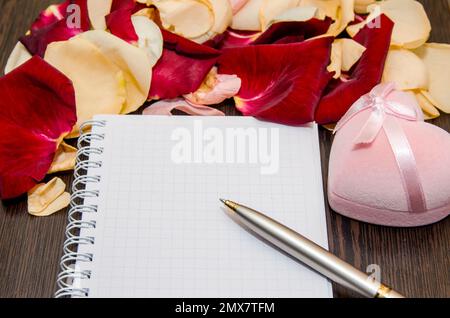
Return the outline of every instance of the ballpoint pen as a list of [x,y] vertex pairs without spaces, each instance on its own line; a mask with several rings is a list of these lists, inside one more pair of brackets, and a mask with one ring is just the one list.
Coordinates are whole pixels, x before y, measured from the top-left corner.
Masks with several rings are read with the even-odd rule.
[[300,234],[269,217],[261,213],[249,208],[228,200],[220,199],[231,211],[231,216],[242,225],[285,252],[324,276],[337,283],[353,290],[366,297],[381,298],[405,298],[402,295],[365,274]]

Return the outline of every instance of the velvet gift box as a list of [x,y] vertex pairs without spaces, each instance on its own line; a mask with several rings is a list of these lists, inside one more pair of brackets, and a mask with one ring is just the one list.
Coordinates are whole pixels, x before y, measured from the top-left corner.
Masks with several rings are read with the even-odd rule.
[[412,94],[395,90],[394,84],[380,84],[354,104],[337,125],[330,157],[328,191],[329,203],[336,212],[355,219],[371,223],[390,226],[407,227],[424,225],[436,222],[448,216],[450,211],[450,135],[440,128],[424,122],[422,112]]

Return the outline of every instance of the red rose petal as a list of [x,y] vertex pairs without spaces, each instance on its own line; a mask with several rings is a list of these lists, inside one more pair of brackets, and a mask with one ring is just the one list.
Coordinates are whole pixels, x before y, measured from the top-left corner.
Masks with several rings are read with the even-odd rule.
[[223,49],[250,45],[269,44],[283,44],[301,42],[307,39],[326,33],[333,21],[329,18],[322,20],[313,18],[307,21],[289,22],[279,22],[272,25],[263,33],[252,31],[240,31],[229,29],[206,44],[217,49]]
[[50,6],[45,10],[40,13],[38,17],[33,23],[30,29],[33,31],[37,30],[41,28],[49,25],[61,20],[65,18],[67,10],[67,8],[71,1],[66,1],[60,4],[55,4]]
[[57,147],[58,139],[71,131],[73,126],[76,122],[75,95],[71,81],[61,73],[36,55],[27,62],[0,79],[0,140],[0,197],[4,199],[14,198],[28,191],[38,182],[44,178],[52,163]]
[[[31,54],[43,57],[48,44],[58,41],[65,41],[82,32],[90,30],[90,22],[87,7],[87,0],[68,0],[61,4],[51,6],[41,13],[37,19],[33,24],[31,28],[30,34],[21,37],[20,40]],[[74,5],[78,6],[80,14],[79,18],[75,18],[76,11],[71,6]],[[79,25],[75,24],[79,21]]]
[[149,96],[150,99],[173,99],[180,96],[194,92],[198,89],[209,72],[216,63],[220,54],[220,52],[210,47],[193,42],[177,35],[161,29],[164,39],[164,50],[161,58],[153,69],[153,76],[151,88]]
[[371,91],[373,87],[379,84],[381,80],[387,55],[389,49],[391,36],[394,24],[388,17],[382,14],[380,27],[371,28],[367,26],[362,29],[353,39],[367,48],[363,54],[358,63],[348,75],[348,79],[344,81],[340,79],[332,80],[327,88],[324,96],[320,102],[316,114],[316,121],[320,124],[326,124],[338,122],[351,106],[355,102],[363,95]]
[[329,18],[324,19],[326,20],[321,20],[313,18],[307,21],[289,22],[280,22],[272,25],[259,37],[252,43],[253,45],[264,44],[291,43],[300,42],[313,37],[326,33],[333,21]]
[[43,57],[45,53],[47,47],[50,43],[60,41],[64,41],[69,39],[78,34],[82,33],[84,29],[78,28],[67,27],[67,24],[65,20],[61,20],[49,25],[48,25],[36,30],[31,32],[31,34],[24,36],[19,39],[20,41],[27,49],[32,55],[37,55]]
[[107,26],[111,33],[120,38],[130,43],[135,43],[139,40],[138,36],[135,31],[131,18],[132,14],[131,9],[124,8],[126,9],[120,9],[113,11],[108,15],[106,17],[106,22]]
[[224,50],[219,60],[219,74],[234,74],[242,79],[242,88],[235,99],[237,107],[244,115],[256,117],[265,120],[290,125],[301,125],[313,121],[315,110],[324,88],[327,84],[332,74],[326,70],[330,60],[331,45],[333,41],[333,37],[326,37],[299,43],[272,45],[260,45],[228,49]]
[[211,40],[205,43],[205,45],[213,47],[219,50],[229,48],[240,47],[249,45],[254,42],[257,37],[261,34],[261,32],[253,31],[244,31],[228,29],[222,34],[220,34]]
[[132,15],[138,11],[147,7],[146,4],[138,3],[134,0],[113,0],[111,8],[110,14],[105,17],[107,26],[111,33],[120,38],[130,43],[135,43],[140,39],[136,33],[131,19]]

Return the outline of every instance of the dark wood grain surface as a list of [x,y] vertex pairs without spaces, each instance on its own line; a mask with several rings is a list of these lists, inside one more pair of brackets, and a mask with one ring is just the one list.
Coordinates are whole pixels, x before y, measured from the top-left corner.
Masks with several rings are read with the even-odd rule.
[[[364,271],[369,264],[378,264],[381,269],[382,280],[409,297],[450,297],[450,218],[437,224],[420,228],[402,229],[370,225],[348,219],[339,215],[328,209],[327,215],[330,249],[339,256]],[[37,218],[29,216],[26,211],[26,197],[10,202],[3,202],[0,207],[0,297],[51,297],[55,291],[55,281],[58,271],[67,216],[67,211],[45,218]],[[40,11],[56,0],[0,0],[0,65],[3,69],[9,54],[21,34],[25,33],[30,24]],[[422,0],[429,15],[433,26],[431,41],[450,43],[450,15],[449,2],[445,0]],[[321,129],[320,136],[323,174],[327,175],[329,154],[332,138],[329,132]],[[450,132],[450,116],[444,115],[433,122]],[[352,297],[356,295],[338,286],[334,286],[335,297]],[[70,173],[62,175],[67,184],[71,182],[72,177]],[[440,169],[440,163],[436,162],[432,169]],[[233,111],[226,110],[230,115]]]

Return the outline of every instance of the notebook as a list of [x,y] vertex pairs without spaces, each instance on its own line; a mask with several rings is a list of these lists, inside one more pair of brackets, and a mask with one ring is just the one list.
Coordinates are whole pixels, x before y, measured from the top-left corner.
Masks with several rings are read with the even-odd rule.
[[100,116],[83,126],[84,132],[79,140],[79,157],[77,161],[69,221],[59,277],[57,297],[84,297],[107,298],[112,297],[225,298],[332,297],[331,285],[329,281],[293,259],[283,254],[243,229],[228,216],[219,199],[230,199],[258,210],[291,227],[327,249],[327,235],[317,126],[313,124],[302,127],[291,127],[262,122],[249,117],[125,116]]

